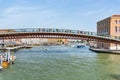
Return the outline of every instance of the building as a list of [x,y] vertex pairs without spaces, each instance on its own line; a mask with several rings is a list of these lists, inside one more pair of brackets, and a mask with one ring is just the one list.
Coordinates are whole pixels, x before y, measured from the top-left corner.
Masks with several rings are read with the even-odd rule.
[[68,40],[66,39],[54,39],[50,38],[52,39],[48,39],[48,44],[58,45],[61,44],[68,44]]
[[0,29],[0,33],[6,33],[11,32],[15,32],[15,30],[9,29]]
[[[112,38],[116,38],[120,39],[120,15],[111,15],[113,16],[109,17],[97,22],[97,34],[103,36],[111,36]],[[119,45],[110,43],[98,42],[97,45],[98,48],[112,49],[120,49],[120,46]]]

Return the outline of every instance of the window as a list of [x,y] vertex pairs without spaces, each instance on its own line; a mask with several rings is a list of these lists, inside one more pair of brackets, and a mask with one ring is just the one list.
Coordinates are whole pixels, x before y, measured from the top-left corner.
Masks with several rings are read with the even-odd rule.
[[107,33],[108,31],[108,26],[106,29]]
[[104,33],[106,33],[106,27],[104,30]]
[[117,36],[115,36],[115,39],[117,39]]
[[117,32],[117,26],[115,26],[115,32]]
[[117,20],[115,20],[116,25],[117,24]]
[[98,23],[98,26],[100,26],[100,23]]
[[100,34],[100,29],[99,32]]
[[119,33],[120,31],[120,25],[119,27]]
[[103,24],[105,27],[105,22]]

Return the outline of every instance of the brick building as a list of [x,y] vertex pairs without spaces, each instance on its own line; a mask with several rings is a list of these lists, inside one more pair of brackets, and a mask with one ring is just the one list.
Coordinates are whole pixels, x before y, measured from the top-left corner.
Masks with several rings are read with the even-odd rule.
[[[119,38],[120,40],[120,15],[111,15],[113,16],[109,17],[97,22],[97,33],[98,35],[107,36],[111,36],[113,38]],[[115,44],[110,43],[98,42],[97,45],[98,48],[112,49],[120,49],[120,46]]]

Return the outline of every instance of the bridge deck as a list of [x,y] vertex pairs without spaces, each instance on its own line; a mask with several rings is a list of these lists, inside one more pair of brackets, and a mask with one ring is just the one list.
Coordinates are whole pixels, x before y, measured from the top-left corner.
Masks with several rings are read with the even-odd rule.
[[99,41],[112,42],[116,43],[120,43],[120,39],[110,36],[102,36],[98,35],[94,32],[85,31],[75,30],[59,29],[42,28],[32,28],[34,29],[27,28],[29,29],[25,28],[27,29],[11,29],[7,30],[7,32],[0,33],[0,39],[7,39],[22,38],[58,38],[73,39],[77,39],[88,40],[95,41],[95,40]]

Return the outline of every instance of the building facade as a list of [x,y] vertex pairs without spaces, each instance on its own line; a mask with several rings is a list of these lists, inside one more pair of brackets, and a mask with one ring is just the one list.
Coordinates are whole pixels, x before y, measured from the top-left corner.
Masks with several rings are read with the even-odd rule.
[[52,44],[55,45],[53,44],[57,45],[64,44],[68,44],[68,40],[66,39],[48,39],[48,44]]
[[[120,39],[120,15],[111,15],[113,16],[109,17],[97,22],[97,34],[103,36],[111,36],[112,38],[116,38]],[[98,48],[112,49],[120,49],[120,46],[119,45],[110,43],[98,42],[97,45]]]

